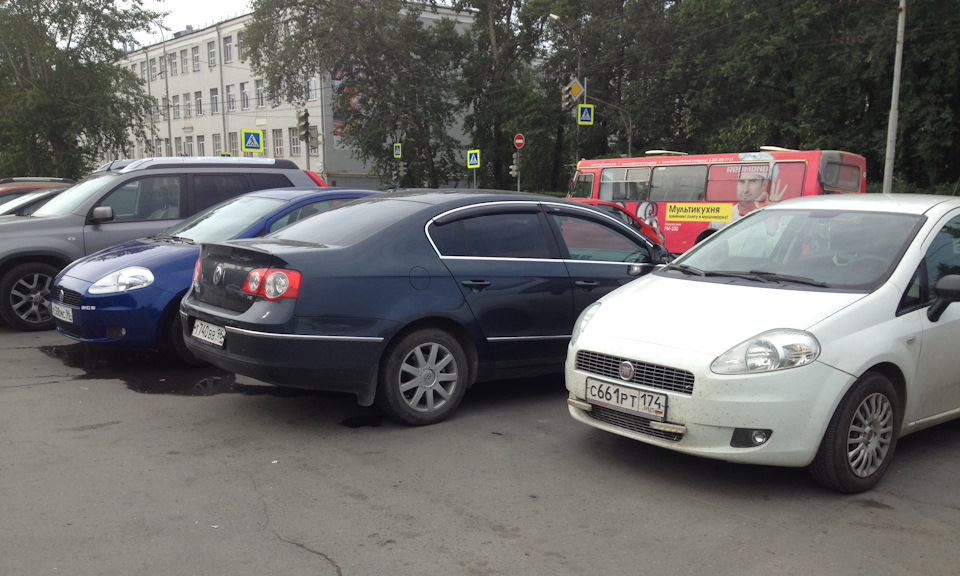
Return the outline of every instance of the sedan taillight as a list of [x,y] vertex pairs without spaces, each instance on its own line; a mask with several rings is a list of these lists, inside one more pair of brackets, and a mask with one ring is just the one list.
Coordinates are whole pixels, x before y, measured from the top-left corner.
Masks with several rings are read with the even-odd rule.
[[243,284],[243,291],[249,294],[260,295],[271,301],[286,298],[296,299],[299,294],[301,279],[301,274],[293,270],[263,268],[250,271]]

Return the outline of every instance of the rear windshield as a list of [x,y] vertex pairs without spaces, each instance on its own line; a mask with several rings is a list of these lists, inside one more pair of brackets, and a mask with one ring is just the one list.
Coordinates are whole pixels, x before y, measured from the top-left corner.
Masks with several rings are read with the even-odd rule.
[[372,198],[368,200],[358,200],[308,218],[268,235],[268,237],[294,241],[321,244],[328,246],[350,246],[362,241],[391,224],[412,214],[423,208],[423,203],[400,199],[390,199]]

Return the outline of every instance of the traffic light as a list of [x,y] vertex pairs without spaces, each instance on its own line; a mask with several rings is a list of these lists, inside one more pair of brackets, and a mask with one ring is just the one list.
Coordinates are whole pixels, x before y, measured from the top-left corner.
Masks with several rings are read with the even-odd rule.
[[567,110],[571,109],[574,105],[576,101],[574,97],[571,92],[571,86],[568,85],[561,88],[561,106],[563,110]]
[[398,171],[399,177],[403,177],[407,172],[407,163],[402,161],[400,161],[398,167]]
[[309,142],[310,138],[310,133],[309,112],[306,110],[297,113],[297,130],[300,141]]
[[320,145],[320,140],[318,128],[315,126],[309,126],[309,146],[312,148],[318,148]]
[[517,177],[519,173],[520,168],[519,163],[519,151],[514,151],[513,163],[510,167],[510,175],[513,177]]

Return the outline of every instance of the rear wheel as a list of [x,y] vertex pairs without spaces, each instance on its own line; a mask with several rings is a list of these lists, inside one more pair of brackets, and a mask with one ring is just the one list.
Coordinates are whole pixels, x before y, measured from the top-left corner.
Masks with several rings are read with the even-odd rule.
[[469,370],[467,359],[462,347],[454,336],[439,329],[419,329],[405,336],[389,347],[384,356],[378,381],[377,398],[378,405],[390,416],[404,423],[414,425],[426,425],[439,422],[450,416],[460,403],[467,387]]
[[52,282],[59,270],[52,265],[41,263],[27,263],[16,266],[9,270],[0,283],[0,314],[10,326],[22,331],[32,331],[49,330],[55,328],[55,321],[52,315],[49,293]]
[[813,478],[820,484],[841,492],[854,493],[871,489],[877,484],[887,469],[894,455],[901,421],[900,404],[896,391],[889,379],[877,372],[864,374],[842,400],[829,424],[817,455],[809,468]]

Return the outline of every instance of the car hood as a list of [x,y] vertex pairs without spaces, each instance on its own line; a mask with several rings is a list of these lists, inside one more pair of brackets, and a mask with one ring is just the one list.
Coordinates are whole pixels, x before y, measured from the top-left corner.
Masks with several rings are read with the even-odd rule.
[[62,274],[85,281],[94,282],[113,272],[132,266],[140,266],[148,268],[155,272],[168,268],[173,262],[186,261],[191,270],[200,252],[200,246],[186,243],[145,238],[128,242],[107,248],[75,261],[64,270]]
[[865,297],[865,293],[835,292],[815,288],[798,290],[775,284],[723,283],[650,275],[634,281],[601,299],[602,305],[593,317],[588,327],[589,332],[607,337],[641,342],[717,355],[747,339],[765,331],[780,328],[807,329]]

